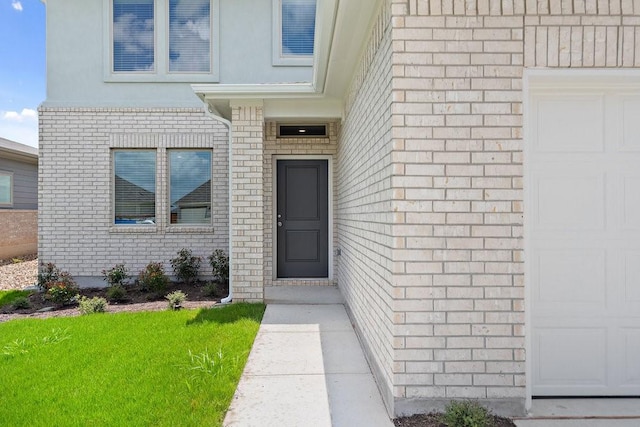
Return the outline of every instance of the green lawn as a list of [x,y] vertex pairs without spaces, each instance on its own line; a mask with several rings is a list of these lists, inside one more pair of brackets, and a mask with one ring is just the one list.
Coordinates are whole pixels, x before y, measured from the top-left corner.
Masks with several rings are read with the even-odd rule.
[[234,304],[223,308],[196,310],[87,315],[83,317],[16,320],[0,324],[0,419],[3,426],[215,426],[221,424],[238,382],[265,309],[262,304]]
[[21,297],[28,297],[31,293],[30,291],[14,290],[0,290],[0,307],[11,304],[17,299]]

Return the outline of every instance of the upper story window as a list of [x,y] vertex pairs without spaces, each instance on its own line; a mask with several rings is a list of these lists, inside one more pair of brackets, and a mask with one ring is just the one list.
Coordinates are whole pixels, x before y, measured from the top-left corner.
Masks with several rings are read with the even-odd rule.
[[211,36],[211,16],[209,0],[169,0],[169,72],[209,72],[211,68],[211,50],[210,46]]
[[113,72],[153,72],[155,68],[155,43],[154,20],[154,5],[153,0],[113,0]]
[[274,65],[300,65],[305,66],[312,65],[313,61],[316,8],[316,0],[274,0]]
[[218,78],[218,68],[216,57],[218,50],[217,42],[218,20],[217,4],[219,0],[104,0],[108,4],[109,30],[105,45],[109,65],[105,73],[105,81],[162,81],[215,82]]

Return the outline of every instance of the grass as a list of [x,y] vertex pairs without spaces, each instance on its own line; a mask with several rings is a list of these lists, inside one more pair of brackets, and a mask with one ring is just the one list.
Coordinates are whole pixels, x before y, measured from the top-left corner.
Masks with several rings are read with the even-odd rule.
[[16,299],[23,297],[28,297],[31,293],[30,291],[12,290],[0,290],[0,307],[12,304]]
[[0,324],[0,419],[3,425],[20,426],[110,426],[115,425],[150,426],[182,426],[221,425],[240,377],[264,312],[264,304],[235,304],[227,307],[212,309],[91,315],[83,317],[15,320]]

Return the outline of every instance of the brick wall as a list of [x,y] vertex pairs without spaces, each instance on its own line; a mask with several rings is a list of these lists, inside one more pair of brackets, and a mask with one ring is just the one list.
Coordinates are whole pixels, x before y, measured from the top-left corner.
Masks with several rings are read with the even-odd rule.
[[346,114],[341,131],[338,145],[337,196],[336,211],[338,235],[338,247],[343,252],[338,258],[337,280],[368,356],[384,398],[391,407],[393,401],[394,357],[393,326],[395,319],[393,309],[393,298],[398,297],[392,285],[393,269],[391,249],[393,244],[392,227],[396,215],[391,211],[391,177],[395,172],[392,167],[391,114],[392,97],[391,90],[391,33],[389,23],[389,9],[385,7],[381,10],[357,73],[354,78],[347,101]]
[[264,225],[263,162],[264,128],[263,108],[261,102],[232,104],[232,177],[232,260],[231,271],[234,301],[262,301],[264,295],[263,288],[264,262]]
[[0,239],[0,259],[7,259],[37,252],[37,244],[38,240],[37,231],[37,220],[38,212],[35,210],[0,210],[0,228],[2,237]]
[[[164,261],[166,273],[172,273],[169,262],[183,246],[190,249],[197,255],[207,256],[216,248],[228,250],[228,202],[227,135],[226,128],[198,109],[62,108],[42,107],[40,112],[39,241],[39,257],[42,262],[52,262],[87,284],[101,284],[101,270],[124,262],[134,275],[150,261]],[[168,221],[168,174],[165,151],[171,148],[213,148],[212,167],[213,173],[212,226],[169,227]],[[112,172],[111,150],[117,148],[138,148],[157,149],[156,177],[157,203],[156,213],[157,225],[150,227],[114,227],[112,212]],[[202,274],[211,274],[206,260],[201,269]]]
[[394,413],[439,409],[452,398],[478,398],[503,413],[517,413],[523,410],[525,394],[522,181],[522,78],[525,67],[636,67],[640,65],[639,1],[615,0],[549,1],[500,0],[392,0],[393,96],[392,126],[393,145],[392,210],[394,214],[393,238],[394,328]]
[[[461,1],[393,0],[384,4],[346,101],[347,112],[339,143],[338,210],[339,246],[343,248],[338,279],[366,346],[390,411],[399,414],[440,408],[453,398],[478,398],[503,413],[522,413],[525,394],[524,307],[522,232],[522,78],[525,67],[636,67],[640,65],[639,1]],[[390,178],[389,186],[378,185],[386,180],[375,177],[380,170]],[[386,121],[392,129],[381,139],[378,133]],[[384,85],[384,80],[392,82],[390,99]],[[390,231],[373,222],[392,224]],[[391,153],[378,148],[377,143],[391,148]],[[390,7],[391,17],[385,20],[385,7]],[[392,64],[384,64],[384,57],[392,57]]]

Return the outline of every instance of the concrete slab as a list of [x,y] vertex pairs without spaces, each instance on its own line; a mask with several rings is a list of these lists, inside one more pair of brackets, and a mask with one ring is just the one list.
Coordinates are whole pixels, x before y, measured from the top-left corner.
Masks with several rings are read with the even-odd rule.
[[308,426],[331,426],[331,418],[324,375],[297,375],[255,376],[243,374],[226,417],[223,425],[229,427],[263,427]]
[[269,286],[264,288],[264,295],[265,303],[270,304],[343,304],[344,300],[337,286]]
[[563,399],[534,399],[529,414],[530,418],[514,420],[518,427],[622,427],[640,427],[640,398],[565,398]]
[[565,419],[561,420],[540,419],[536,420],[515,420],[516,427],[636,427],[640,426],[640,419],[628,419],[624,420],[616,419]]
[[323,426],[350,427],[354,426],[393,427],[344,306],[339,304],[310,305],[292,304],[269,304],[240,382],[224,422],[225,426],[241,427],[256,426]]

